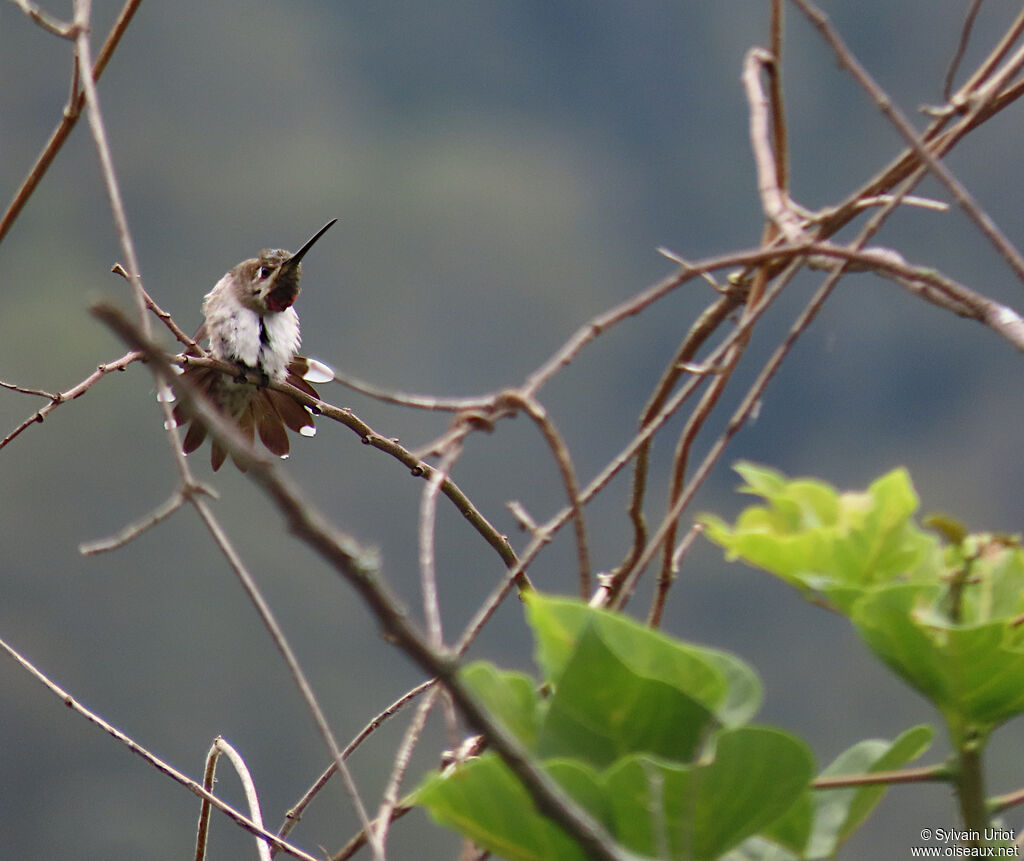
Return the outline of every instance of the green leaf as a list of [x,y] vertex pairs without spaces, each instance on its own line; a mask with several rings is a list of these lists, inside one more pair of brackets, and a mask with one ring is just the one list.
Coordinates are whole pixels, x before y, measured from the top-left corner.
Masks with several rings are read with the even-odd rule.
[[1000,621],[1012,623],[1024,612],[1024,555],[1017,544],[1007,544],[1004,536],[983,534],[969,536],[964,545],[974,545],[978,558],[970,560],[967,579],[960,601],[961,622],[966,625]]
[[688,761],[706,734],[720,725],[737,725],[749,719],[760,705],[761,690],[756,675],[737,658],[717,651],[681,643],[619,615],[589,608],[580,602],[532,594],[525,600],[538,643],[538,659],[554,692],[538,730],[537,752],[543,757],[574,756],[602,768],[627,753],[644,752],[679,761]]
[[[814,823],[806,853],[807,858],[830,858],[837,852],[839,847],[867,818],[881,800],[889,787],[883,784],[848,788],[816,790],[813,794],[814,810]],[[896,769],[921,755],[929,746],[935,732],[930,726],[922,725],[907,730],[894,741],[868,740],[858,743],[841,754],[821,773],[823,777],[871,773]]]
[[853,609],[852,619],[861,635],[876,654],[901,676],[938,706],[953,727],[972,723],[983,732],[1024,711],[1024,631],[1008,617],[978,624],[953,625],[936,608],[943,596],[943,585],[901,584],[872,591],[857,602]]
[[[780,730],[744,727],[722,731],[715,739],[712,758],[695,765],[682,765],[640,755],[628,756],[601,774],[579,763],[562,759],[545,762],[543,766],[574,800],[602,822],[619,844],[636,854],[692,861],[710,861],[780,817],[803,793],[814,770],[813,757],[801,741]],[[522,785],[495,754],[488,753],[445,774],[429,776],[413,797],[414,803],[426,806],[436,821],[461,833],[501,857],[526,861],[571,861],[587,857],[564,832],[536,810]]]
[[530,749],[534,749],[536,745],[539,696],[536,689],[536,682],[528,676],[521,673],[501,671],[486,662],[475,662],[463,668],[460,674],[478,700]]
[[826,483],[811,479],[787,480],[781,473],[748,463],[739,463],[736,468],[747,482],[740,491],[762,496],[767,504],[748,507],[739,515],[734,528],[713,515],[702,515],[708,537],[725,548],[730,559],[739,558],[771,572],[810,595],[825,598],[844,613],[868,587],[916,575],[925,564],[937,558],[937,538],[919,529],[911,519],[919,503],[906,470],[897,469],[877,480],[863,493],[839,493]]
[[604,768],[622,756],[635,752],[646,752],[677,761],[689,761],[714,722],[713,713],[696,698],[670,684],[636,674],[610,650],[591,624],[583,629],[572,660],[568,663],[556,688],[538,737],[537,753],[542,757],[571,756],[583,760],[598,768]]
[[[690,861],[712,860],[772,823],[804,796],[815,763],[804,743],[779,730],[741,726],[758,708],[761,692],[757,677],[742,661],[726,653],[681,643],[615,613],[593,609],[580,602],[531,593],[525,600],[538,645],[537,655],[553,694],[543,699],[529,678],[478,662],[461,671],[473,694],[535,753],[541,766],[628,851]],[[439,823],[455,829],[500,856],[515,859],[578,859],[582,853],[560,828],[536,810],[528,793],[495,753],[487,754],[427,778],[414,794],[413,803],[424,805]]]
[[[497,855],[516,861],[586,861],[587,855],[561,828],[536,810],[529,795],[515,776],[494,753],[487,754],[464,763],[448,773],[430,775],[413,795],[412,802],[426,807],[437,823],[455,830]],[[611,824],[610,814],[606,808],[604,794],[593,772],[579,764],[564,761],[545,764],[545,768],[576,801],[607,825]]]
[[639,756],[626,758],[608,771],[606,785],[616,825],[615,833],[620,843],[641,854],[678,859],[714,859],[780,818],[805,790],[814,768],[813,757],[801,740],[779,730],[757,727],[745,727],[720,731],[715,740],[713,759],[690,767]]

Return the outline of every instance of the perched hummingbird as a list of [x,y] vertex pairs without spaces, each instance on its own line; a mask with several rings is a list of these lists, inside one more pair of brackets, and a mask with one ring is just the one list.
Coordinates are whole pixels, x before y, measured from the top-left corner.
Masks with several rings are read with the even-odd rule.
[[[193,340],[208,339],[210,356],[239,366],[240,374],[234,379],[213,369],[189,367],[182,374],[225,413],[238,422],[239,429],[252,441],[257,431],[263,444],[274,454],[286,458],[290,448],[286,427],[305,436],[314,436],[315,430],[311,412],[284,393],[267,388],[266,383],[286,381],[315,398],[319,395],[310,383],[333,380],[333,372],[321,363],[295,355],[300,343],[299,318],[293,306],[300,290],[301,260],[317,240],[338,220],[331,220],[294,253],[278,249],[264,249],[259,256],[242,261],[225,274],[203,300],[204,321]],[[208,435],[205,425],[190,413],[183,403],[174,408],[175,425],[191,422],[182,446],[185,455],[197,449]],[[225,460],[226,450],[214,441],[211,453],[212,468],[217,471]],[[263,384],[249,383],[243,378],[249,372],[262,376]]]

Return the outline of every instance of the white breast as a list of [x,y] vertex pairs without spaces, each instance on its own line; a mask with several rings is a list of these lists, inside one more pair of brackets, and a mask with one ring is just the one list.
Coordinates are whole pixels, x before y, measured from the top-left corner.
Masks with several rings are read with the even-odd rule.
[[211,353],[218,359],[242,364],[262,371],[275,382],[285,379],[288,366],[300,344],[299,320],[294,308],[289,308],[282,312],[261,315],[241,304],[229,290],[228,273],[205,298],[204,309]]

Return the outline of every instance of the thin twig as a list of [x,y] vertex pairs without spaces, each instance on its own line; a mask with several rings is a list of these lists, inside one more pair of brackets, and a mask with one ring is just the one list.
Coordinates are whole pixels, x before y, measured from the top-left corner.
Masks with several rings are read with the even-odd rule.
[[586,599],[591,589],[591,567],[585,517],[579,498],[579,486],[569,450],[562,437],[542,406],[534,397],[519,397],[518,392],[512,395],[539,428],[551,451],[559,471],[572,513],[576,542],[579,587],[581,598]]
[[25,393],[49,397],[50,402],[39,409],[6,435],[0,442],[0,450],[10,443],[32,424],[43,422],[48,415],[59,406],[81,396],[87,391],[101,378],[114,371],[122,371],[129,365],[141,359],[141,354],[136,351],[131,351],[117,360],[99,365],[94,372],[74,386],[63,392],[52,394],[37,390],[6,384],[4,387]]
[[113,219],[121,248],[128,265],[128,278],[133,290],[143,334],[148,338],[151,332],[150,322],[145,312],[144,290],[138,276],[139,266],[113,162],[92,69],[90,39],[91,0],[74,0],[74,21],[77,29],[75,44],[80,68],[89,71],[81,76],[82,90],[85,96],[86,114],[99,160]]
[[320,861],[262,828],[258,827],[253,821],[208,791],[200,784],[177,770],[86,707],[52,680],[0,637],[0,648],[74,712],[105,732],[159,771],[184,787],[200,798],[208,801],[216,808],[249,832],[268,841],[280,851],[303,861]]
[[51,16],[42,10],[30,0],[13,0],[14,4],[19,6],[26,15],[41,27],[52,34],[65,39],[74,40],[77,35],[77,27],[75,23],[65,22]]
[[760,48],[754,48],[747,52],[744,62],[742,79],[746,92],[750,118],[750,136],[757,172],[759,193],[765,215],[790,243],[797,243],[803,238],[804,226],[790,202],[784,185],[780,184],[780,173],[772,145],[773,135],[769,114],[775,115],[760,82],[761,69],[776,69],[776,59],[772,54]]
[[[158,305],[145,288],[141,281],[141,277],[137,278],[138,287],[141,291],[145,305],[150,310],[159,318],[179,342],[188,348],[201,352],[199,346],[193,338],[189,336],[177,325],[171,314]],[[117,263],[111,268],[112,273],[118,275],[131,283],[131,277],[122,264]]]
[[[218,735],[208,752],[206,768],[204,774],[204,787],[211,792],[215,781],[216,765],[221,754],[227,755],[241,781],[249,809],[251,818],[262,830],[263,826],[262,815],[257,792],[249,770],[240,754],[224,739]],[[197,839],[196,861],[204,861],[209,827],[210,806],[207,799],[202,800]],[[271,857],[270,844],[257,837],[257,851],[261,861],[270,861]]]
[[[839,63],[870,96],[880,111],[900,133],[921,161],[949,191],[953,198],[1000,254],[1020,280],[1024,281],[1024,259],[1010,241],[945,165],[918,136],[914,128],[847,47],[824,13],[811,0],[792,0],[833,49]],[[1006,80],[1024,64],[1024,49],[1020,50],[1016,59],[1011,60],[1003,70],[985,83],[986,88],[991,87],[987,98],[994,98],[1001,88],[1001,82]],[[980,113],[984,99],[972,110]]]
[[810,782],[813,788],[819,790],[842,789],[880,784],[893,785],[921,782],[949,782],[955,778],[947,764],[897,770],[872,772],[858,774],[819,777]]
[[[38,185],[75,126],[85,102],[85,93],[72,86],[72,95],[60,121],[46,144],[0,220],[0,242],[4,238]],[[93,69],[93,80],[99,80],[142,0],[127,0],[105,41]]]
[[965,17],[956,49],[945,74],[943,89],[943,97],[947,102],[951,102],[954,81],[960,65],[969,43],[975,20],[984,0],[972,0],[972,4]]
[[694,522],[684,537],[674,549],[671,555],[671,560],[667,574],[663,570],[658,578],[647,620],[648,627],[659,628],[669,591],[678,574],[682,560],[692,546],[695,540],[704,530],[704,524],[700,522]]
[[[431,679],[418,685],[406,693],[377,715],[351,740],[342,752],[342,759],[346,759],[374,732],[386,721],[414,699],[435,685],[435,680]],[[337,771],[337,764],[333,761],[299,800],[286,814],[284,821],[278,830],[278,837],[285,838],[301,819],[304,810]],[[365,835],[360,831],[360,838],[365,840]]]
[[[263,458],[258,458],[236,428],[212,406],[194,398],[189,405],[206,425],[210,435],[246,468],[246,474],[269,498],[296,536],[319,555],[349,582],[378,620],[389,639],[430,676],[436,676],[450,694],[470,727],[487,737],[491,745],[524,786],[539,810],[566,830],[590,856],[605,861],[627,861],[627,855],[593,816],[579,805],[533,758],[520,742],[476,700],[458,674],[459,662],[452,653],[433,649],[411,623],[403,607],[378,581],[376,557],[367,554],[352,538],[337,531],[301,493],[295,484]],[[176,382],[177,375],[161,350],[115,308],[100,305],[91,310],[129,344],[142,351],[155,372],[167,383]]]
[[335,372],[334,381],[364,395],[386,403],[432,411],[455,412],[484,409],[489,406],[492,400],[491,396],[461,397],[441,397],[403,392],[383,388],[351,376]]
[[[163,503],[144,517],[126,526],[116,534],[108,538],[84,542],[79,545],[80,555],[87,556],[118,549],[133,540],[147,530],[161,522],[178,510],[188,499],[188,493],[180,490]],[[202,487],[200,491],[215,495],[211,488]]]
[[434,686],[419,704],[396,752],[391,773],[386,784],[376,820],[376,836],[381,846],[385,846],[388,833],[394,812],[400,805],[399,791],[410,761],[414,749],[421,736],[430,712],[435,704],[441,688]]
[[772,0],[769,51],[774,61],[765,67],[769,78],[770,103],[772,114],[772,146],[779,187],[788,192],[790,185],[789,169],[788,136],[784,105],[784,94],[782,82],[782,62],[784,39],[784,7],[783,0]]
[[60,399],[59,395],[44,390],[27,387],[12,383],[0,381],[0,386],[9,390],[24,394],[37,396],[49,399],[55,401]]
[[438,496],[440,488],[462,451],[462,440],[457,440],[449,448],[427,482],[421,495],[418,536],[420,578],[428,640],[433,648],[442,649],[444,644],[442,620],[437,585],[435,546],[435,532]]
[[[328,721],[300,664],[274,614],[233,546],[204,501],[193,496],[191,500],[199,515],[218,545],[260,616],[274,643],[284,660],[341,774],[347,793],[364,829],[370,829],[369,818],[353,778],[342,757],[340,748]],[[376,861],[384,861],[383,852],[371,833],[367,830],[368,839]]]

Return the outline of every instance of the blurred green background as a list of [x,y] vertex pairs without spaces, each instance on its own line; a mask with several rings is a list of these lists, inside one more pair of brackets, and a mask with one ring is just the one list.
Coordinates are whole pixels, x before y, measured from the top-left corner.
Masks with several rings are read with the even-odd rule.
[[[298,2],[143,2],[99,88],[146,287],[186,330],[199,325],[201,297],[228,267],[266,246],[294,248],[331,216],[341,220],[306,260],[301,311],[305,350],[347,373],[390,387],[448,395],[472,395],[521,381],[587,319],[673,271],[654,249],[661,244],[693,259],[757,245],[761,224],[739,75],[744,51],[767,40],[767,0],[699,2]],[[173,765],[198,778],[211,739],[221,733],[248,759],[273,828],[329,759],[256,615],[193,514],[184,511],[116,553],[82,559],[78,542],[111,534],[173,493],[176,480],[148,373],[139,366],[101,382],[0,452],[0,633],[75,696]],[[742,456],[858,489],[898,463],[909,466],[926,509],[949,511],[977,529],[1021,529],[1022,358],[991,332],[926,305],[871,275],[847,279],[769,388],[758,422],[742,432],[694,507],[732,515],[741,504],[728,463]],[[0,828],[6,858],[184,858],[191,854],[198,801],[67,710],[11,661],[0,661]],[[756,667],[767,687],[763,720],[805,735],[823,764],[854,742],[938,719],[872,660],[844,624],[703,544],[693,552],[669,603],[664,628],[677,635],[734,651]],[[0,315],[0,379],[49,390],[66,389],[124,350],[85,310],[100,296],[129,305],[125,284],[108,271],[120,257],[91,141],[82,121],[2,246],[4,314]],[[351,590],[288,535],[258,492],[229,468],[216,476],[219,515],[278,613],[342,741],[421,677],[384,641]],[[692,285],[600,338],[541,393],[586,482],[630,437],[640,405],[710,291]],[[900,150],[898,139],[807,24],[790,9],[784,68],[795,199],[812,209],[838,201]],[[387,581],[418,609],[415,520],[422,483],[342,427],[320,420],[317,441],[298,440],[285,467],[343,528],[381,549]],[[967,3],[962,0],[870,0],[822,4],[855,52],[906,112],[937,101]],[[71,48],[4,3],[0,17],[0,197],[13,195],[62,112],[71,68]],[[504,502],[517,498],[540,520],[563,504],[548,450],[523,418],[471,440],[454,476],[484,512],[522,545]],[[1021,286],[960,214],[907,210],[891,220],[878,241],[1020,310]],[[948,162],[1014,242],[1021,242],[1019,106],[969,136]],[[453,639],[502,572],[497,559],[451,507],[441,504],[437,558],[447,634]],[[956,814],[945,788],[896,788],[845,857],[904,857],[923,827],[948,827]],[[328,387],[322,394],[414,448],[445,430],[445,417],[413,413]],[[629,536],[622,479],[590,508],[595,566],[613,568]],[[292,835],[301,846],[337,848],[357,826],[339,789],[331,786]],[[514,601],[494,618],[472,655],[529,668],[529,641]],[[817,282],[799,279],[759,329],[736,383],[750,380]],[[415,813],[394,828],[393,858],[454,857],[459,843]],[[357,779],[374,806],[405,720],[390,724],[351,760]],[[1024,762],[1017,724],[996,735],[988,772],[994,792],[1021,787]],[[571,592],[573,549],[568,531],[529,573],[543,589]],[[966,63],[977,62],[1008,22],[1014,3],[985,5]],[[251,838],[216,818],[210,857],[251,857]],[[39,399],[0,390],[0,436],[41,406]],[[436,721],[410,773],[420,775],[449,741]],[[96,0],[93,44],[97,50],[121,4]],[[661,502],[673,439],[659,445],[650,499]],[[238,802],[237,781],[224,770],[217,791]],[[195,467],[208,478],[205,449]]]

